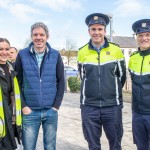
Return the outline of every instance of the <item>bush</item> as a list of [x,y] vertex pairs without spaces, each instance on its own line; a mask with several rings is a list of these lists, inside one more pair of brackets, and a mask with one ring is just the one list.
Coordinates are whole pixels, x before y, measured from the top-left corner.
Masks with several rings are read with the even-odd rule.
[[80,79],[77,77],[69,77],[68,80],[68,85],[70,89],[70,92],[76,92],[80,91]]

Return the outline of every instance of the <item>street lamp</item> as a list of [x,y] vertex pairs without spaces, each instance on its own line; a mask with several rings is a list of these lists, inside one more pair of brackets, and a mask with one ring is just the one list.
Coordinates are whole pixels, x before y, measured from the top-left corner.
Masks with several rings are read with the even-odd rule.
[[110,42],[113,42],[113,15],[111,14],[107,14],[108,18],[109,16],[110,24]]

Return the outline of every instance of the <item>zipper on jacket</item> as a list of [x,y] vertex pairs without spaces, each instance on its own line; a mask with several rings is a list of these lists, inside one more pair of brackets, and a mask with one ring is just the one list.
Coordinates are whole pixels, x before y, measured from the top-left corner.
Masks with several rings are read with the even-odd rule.
[[[140,87],[142,84],[142,70],[144,59],[144,55],[143,57],[141,65],[140,76]],[[139,106],[140,111],[142,109],[141,106],[141,86],[140,88],[140,93]]]
[[98,80],[99,85],[99,89],[100,95],[99,94],[100,102],[100,108],[102,106],[101,101],[101,93],[100,80],[101,73],[100,68],[100,52],[98,52],[98,78],[99,82]]
[[40,96],[42,108],[43,108],[43,104],[42,95],[42,90],[41,86],[42,82],[41,75],[41,68],[40,70],[41,66],[39,69],[38,64],[35,54],[34,56],[33,54],[33,57],[36,63],[38,70],[39,79],[40,85]]
[[[40,76],[40,94],[41,98],[42,98],[42,87],[41,89],[42,80]],[[41,103],[43,109],[43,100],[41,99],[42,105]]]
[[46,56],[46,52],[43,57],[39,71],[40,83],[40,94],[42,99],[41,100],[42,104],[42,108],[44,108],[43,99],[42,86],[42,78],[41,80],[42,76],[41,78],[42,74],[42,70]]

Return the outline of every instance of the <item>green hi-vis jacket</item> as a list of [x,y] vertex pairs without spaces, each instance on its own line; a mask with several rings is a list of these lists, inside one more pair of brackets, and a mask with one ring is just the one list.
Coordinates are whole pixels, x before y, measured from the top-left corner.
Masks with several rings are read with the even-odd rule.
[[122,105],[122,88],[125,82],[126,78],[126,69],[125,64],[124,57],[120,48],[116,45],[112,43],[109,43],[105,38],[105,43],[102,49],[98,52],[94,49],[91,43],[91,41],[80,49],[78,53],[78,66],[82,82],[81,83],[81,95],[80,99],[82,105],[88,105],[100,107],[105,107],[118,105]]
[[[21,105],[20,92],[17,79],[18,78],[14,77],[14,88],[15,96],[14,94],[15,100],[15,105],[14,103],[15,107],[14,105],[15,111],[15,118],[16,124],[17,126],[21,126],[22,122],[21,115]],[[5,117],[3,103],[3,98],[2,89],[0,85],[0,134],[3,138],[7,133],[6,132],[6,128]]]
[[150,114],[150,49],[143,51],[138,51],[133,53],[130,58],[129,62],[129,66],[128,67],[131,75],[132,83],[132,110],[135,112],[145,114]]
[[[16,138],[17,138],[20,145],[21,140],[21,129],[22,125],[21,110],[21,105],[20,92],[17,79],[16,76],[17,73],[14,70],[12,66],[9,62],[6,62],[6,64],[9,70],[10,75],[10,79],[11,83],[8,82],[5,72],[1,66],[0,67],[0,150],[13,150],[17,148]],[[11,86],[12,89],[10,89],[10,86]],[[10,83],[11,85],[9,85]]]

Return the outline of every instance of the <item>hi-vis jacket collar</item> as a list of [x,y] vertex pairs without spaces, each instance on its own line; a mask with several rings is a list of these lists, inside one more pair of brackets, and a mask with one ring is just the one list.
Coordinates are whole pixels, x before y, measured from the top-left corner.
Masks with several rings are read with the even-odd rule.
[[141,52],[140,48],[138,48],[139,51],[141,56],[145,56],[150,55],[150,48],[146,50],[142,51]]

